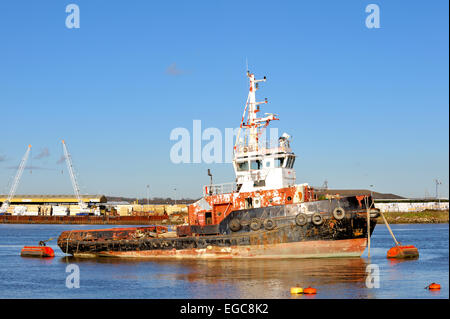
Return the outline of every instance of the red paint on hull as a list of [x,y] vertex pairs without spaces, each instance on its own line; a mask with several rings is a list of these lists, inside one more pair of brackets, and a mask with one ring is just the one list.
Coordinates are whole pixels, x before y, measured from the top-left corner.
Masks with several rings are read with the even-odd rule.
[[21,251],[21,256],[24,257],[54,257],[54,252],[52,248],[51,247],[43,246],[25,246]]

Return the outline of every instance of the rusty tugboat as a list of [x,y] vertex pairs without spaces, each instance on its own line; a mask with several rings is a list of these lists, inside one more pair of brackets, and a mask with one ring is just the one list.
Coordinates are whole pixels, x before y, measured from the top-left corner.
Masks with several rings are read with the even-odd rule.
[[361,256],[374,229],[379,212],[373,208],[373,199],[366,195],[318,199],[314,189],[306,183],[296,185],[296,173],[293,167],[296,157],[290,147],[290,136],[284,133],[273,147],[261,139],[262,131],[274,120],[278,120],[275,114],[265,113],[265,117],[257,117],[261,104],[267,103],[267,99],[262,102],[256,102],[256,92],[259,82],[266,82],[266,77],[256,81],[254,74],[247,72],[249,83],[249,92],[234,149],[233,162],[236,178],[234,183],[204,186],[203,197],[188,207],[188,224],[177,226],[176,231],[168,231],[168,227],[156,226],[64,231],[58,237],[58,245],[63,252],[78,257],[178,258],[304,258],[327,257],[357,257]]

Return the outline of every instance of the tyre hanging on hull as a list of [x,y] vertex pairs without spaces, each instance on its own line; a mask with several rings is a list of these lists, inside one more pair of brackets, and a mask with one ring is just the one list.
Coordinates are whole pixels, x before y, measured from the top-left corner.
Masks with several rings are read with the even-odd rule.
[[320,213],[314,213],[312,216],[311,220],[314,225],[318,226],[322,224],[323,222],[323,218]]
[[333,217],[337,220],[342,220],[345,216],[345,210],[343,208],[339,207],[338,207],[334,209],[332,215],[333,213]]
[[241,228],[241,223],[239,219],[237,218],[233,218],[229,223],[229,228],[234,232],[236,232],[240,230]]
[[257,231],[261,229],[261,221],[257,218],[253,218],[250,222],[250,229],[254,231]]
[[275,229],[276,225],[276,222],[272,219],[269,218],[264,221],[264,228],[267,230],[271,230]]
[[306,214],[300,213],[298,214],[297,214],[295,218],[295,222],[298,226],[302,226],[306,225],[306,224],[308,220]]

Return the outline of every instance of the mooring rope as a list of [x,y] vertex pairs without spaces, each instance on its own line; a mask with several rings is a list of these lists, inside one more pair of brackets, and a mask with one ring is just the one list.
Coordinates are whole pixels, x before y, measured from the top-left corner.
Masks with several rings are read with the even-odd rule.
[[71,230],[68,237],[66,241],[66,253],[68,253],[68,242],[73,231]]

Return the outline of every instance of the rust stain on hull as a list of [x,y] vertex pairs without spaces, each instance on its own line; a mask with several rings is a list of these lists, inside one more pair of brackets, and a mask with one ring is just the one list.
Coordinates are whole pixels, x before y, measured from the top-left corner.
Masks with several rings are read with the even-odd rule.
[[[58,237],[58,245],[64,253],[80,257],[164,258],[201,258],[208,259],[283,258],[353,257],[361,256],[365,249],[368,237],[376,226],[376,216],[371,217],[370,230],[367,230],[367,214],[362,214],[363,209],[359,208],[356,199],[348,198],[338,201],[319,201],[308,204],[306,214],[301,205],[294,204],[237,211],[230,214],[219,225],[201,226],[195,225],[179,226],[176,232],[170,232],[167,227],[154,225],[155,226],[65,231]],[[332,212],[337,207],[346,212],[344,216],[334,216]]]
[[74,256],[79,257],[109,257],[132,258],[174,258],[181,259],[185,258],[206,259],[247,259],[245,258],[258,259],[291,258],[314,258],[337,257],[360,257],[366,248],[367,241],[364,237],[358,239],[354,239],[334,241],[311,241],[305,242],[283,243],[264,245],[258,245],[236,246],[225,247],[209,246],[205,248],[195,249],[150,250],[138,251],[103,251],[93,254],[75,253]]

